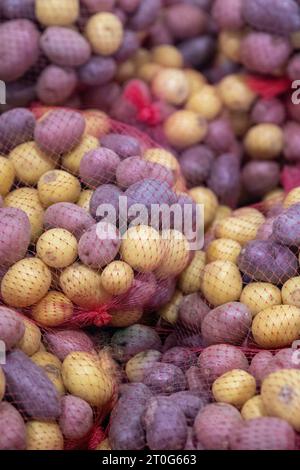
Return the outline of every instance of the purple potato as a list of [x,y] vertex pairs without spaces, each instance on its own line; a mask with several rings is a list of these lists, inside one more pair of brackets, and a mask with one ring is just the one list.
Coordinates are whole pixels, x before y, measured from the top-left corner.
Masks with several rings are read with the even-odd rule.
[[78,73],[79,81],[85,85],[92,86],[98,86],[106,84],[111,81],[114,77],[116,72],[116,64],[114,58],[109,57],[92,56],[87,62],[78,69]]
[[243,168],[242,173],[242,182],[243,186],[250,195],[261,198],[271,191],[276,188],[279,182],[280,178],[280,168],[278,162],[262,161],[251,161],[246,164]]
[[242,14],[242,10],[243,0],[216,0],[213,5],[212,12],[212,16],[214,20],[220,29],[226,30],[230,30],[241,29],[244,27],[244,20]]
[[147,28],[153,23],[154,23],[160,12],[161,6],[161,0],[143,0],[139,3],[138,7],[134,12],[130,19],[129,23],[129,27],[137,31],[145,30]]
[[39,99],[44,103],[50,105],[54,105],[63,104],[73,93],[77,85],[77,76],[75,72],[72,68],[66,68],[55,65],[48,65],[40,75],[37,82],[37,94]]
[[106,112],[110,112],[112,105],[120,99],[121,90],[120,85],[114,82],[113,82],[102,85],[101,87],[97,86],[89,87],[86,91],[82,93],[82,99],[83,103],[86,108],[96,109],[98,108]]
[[208,125],[208,129],[207,134],[205,138],[205,144],[213,151],[219,154],[226,153],[230,151],[235,142],[235,138],[233,130],[230,122],[222,117],[212,120]]
[[91,215],[84,209],[72,203],[64,203],[62,202],[51,205],[45,212],[44,217],[44,225],[45,229],[58,228],[63,228],[67,230],[73,234],[78,240],[85,231],[95,224],[95,221]]
[[133,13],[139,6],[142,0],[119,0],[118,3],[120,8],[127,13]]
[[182,173],[190,187],[194,187],[202,184],[206,181],[210,174],[212,165],[214,160],[214,154],[211,149],[203,145],[197,145],[199,146],[192,147],[182,153],[180,159],[180,165]]
[[205,13],[200,9],[193,5],[186,4],[182,3],[183,4],[178,4],[170,7],[165,10],[165,19],[166,25],[169,30],[174,38],[178,40],[182,40],[199,36],[204,33],[207,23],[207,17]]
[[[121,330],[118,330],[112,337],[111,343],[116,359],[122,362],[127,362],[132,357],[138,353],[149,349],[160,350],[161,348],[161,341],[155,330],[145,325],[136,324]],[[145,385],[149,385],[146,382]]]
[[168,279],[160,280],[157,284],[156,289],[154,294],[146,304],[145,308],[150,311],[156,311],[161,308],[169,302],[172,298],[175,292],[176,286],[176,279],[172,278],[166,278]]
[[284,212],[276,217],[273,223],[273,231],[272,238],[277,242],[284,245],[298,247],[300,244],[300,204],[295,204],[288,209]]
[[300,73],[300,54],[298,53],[297,53],[290,59],[288,64],[287,71],[288,76],[292,81],[297,80],[299,79]]
[[286,118],[286,113],[285,108],[282,102],[278,98],[274,98],[268,99],[260,98],[254,105],[252,109],[251,116],[252,121],[256,124],[265,123],[270,123],[279,125],[283,124]]
[[1,6],[2,12],[5,18],[10,19],[26,19],[35,20],[35,0],[2,0],[2,4]]
[[125,191],[125,195],[128,199],[128,208],[135,204],[141,204],[145,206],[150,211],[152,204],[166,204],[170,206],[177,203],[177,196],[167,183],[159,181],[155,179],[145,178],[145,179],[132,185]]
[[5,345],[6,350],[10,350],[21,340],[24,335],[25,331],[25,325],[23,321],[21,316],[17,314],[14,310],[4,306],[0,306],[0,339]]
[[205,379],[197,366],[192,366],[186,371],[185,375],[187,380],[188,388],[191,392],[196,393],[204,400],[208,401],[209,397],[209,388],[206,380]]
[[138,36],[136,33],[130,30],[126,30],[125,29],[122,43],[115,55],[115,59],[119,62],[122,62],[128,59],[138,50],[140,43]]
[[116,2],[116,0],[82,0],[83,5],[88,9],[88,12],[92,14],[100,12],[108,11],[108,12],[112,11],[114,6]]
[[215,51],[215,41],[210,35],[204,35],[199,37],[191,39],[186,40],[181,43],[179,47],[179,51],[183,54],[184,60],[187,65],[194,67],[200,67],[206,64]]
[[223,204],[233,208],[237,205],[240,195],[241,187],[241,182],[240,165],[239,161],[235,155],[225,154],[218,157],[213,163],[210,177],[208,181],[208,186],[217,196],[221,204]]
[[0,267],[8,267],[25,257],[30,243],[31,235],[31,227],[29,219],[26,213],[20,209],[12,207],[0,208]]
[[101,145],[113,151],[119,155],[119,157],[123,159],[128,157],[141,155],[141,149],[139,141],[135,138],[131,136],[114,133],[111,133],[101,138]]
[[9,403],[4,401],[0,402],[0,450],[26,450],[26,428],[25,423],[20,413],[16,409],[16,408]]
[[145,385],[142,383],[125,383],[120,385],[119,390],[119,395],[122,397],[126,397],[126,401],[132,398],[137,398],[146,401],[148,401],[153,395],[149,388]]
[[208,402],[207,397],[200,397],[197,393],[189,391],[182,391],[172,394],[168,399],[184,412],[186,418],[189,424],[193,424],[194,421],[199,410],[205,406]]
[[70,439],[80,439],[84,437],[91,429],[93,425],[93,411],[90,405],[84,400],[78,397],[70,395],[64,395],[61,400],[61,413],[59,421],[59,425],[62,432],[65,438]]
[[283,127],[284,137],[284,153],[285,159],[291,162],[300,162],[300,124],[292,121],[288,121]]
[[300,13],[299,4],[293,0],[249,0],[243,2],[242,9],[242,13],[245,20],[249,25],[256,29],[276,34],[283,34],[288,35],[292,32],[300,29]]
[[6,153],[8,152],[18,145],[28,141],[32,140],[35,126],[35,118],[32,112],[24,108],[18,108],[11,110],[4,113],[0,116],[0,149],[1,153]]
[[201,296],[197,293],[194,293],[183,297],[179,307],[178,324],[195,333],[200,334],[202,321],[210,310],[209,306],[202,300]]
[[72,352],[81,351],[92,353],[94,350],[94,345],[91,339],[87,334],[80,330],[62,330],[53,332],[49,331],[45,333],[44,339],[48,350],[56,356],[62,361],[66,358],[66,356]]
[[149,387],[151,391],[155,394],[164,394],[169,395],[176,392],[184,390],[187,388],[186,378],[180,368],[172,364],[164,363],[157,363],[149,368],[145,377],[144,378],[143,383]]
[[[78,244],[78,254],[82,263],[95,269],[104,267],[105,266],[115,259],[120,247],[121,243],[117,228],[105,222],[99,222],[88,229],[81,237]],[[106,233],[103,239],[98,235]]]
[[115,298],[115,301],[120,308],[124,307],[131,308],[134,304],[135,308],[145,308],[149,302],[155,295],[157,288],[157,282],[155,277],[153,273],[138,273],[135,277],[133,281],[132,285],[128,292]]
[[172,364],[176,366],[185,371],[191,367],[191,366],[196,364],[196,355],[187,348],[177,346],[170,349],[164,353],[161,359],[161,363],[167,363]]
[[120,162],[120,158],[116,153],[111,150],[104,147],[100,147],[100,148],[89,151],[84,155],[80,163],[80,169],[79,174],[82,181],[85,185],[92,187],[97,187],[103,184],[113,182],[115,181],[116,173],[117,168]]
[[95,220],[99,220],[103,217],[100,215],[97,216],[97,212],[103,204],[109,204],[113,206],[116,212],[116,216],[118,217],[119,211],[119,198],[125,194],[116,185],[110,184],[106,184],[98,187],[94,192],[91,199],[90,204],[90,211],[91,215],[97,219]]
[[24,80],[18,79],[17,81],[8,83],[6,86],[6,102],[7,102],[6,106],[3,105],[4,108],[8,110],[17,107],[27,106],[36,99],[36,90],[35,83],[29,82],[25,79]]
[[119,165],[116,172],[116,176],[119,187],[126,189],[130,186],[146,178],[155,179],[162,182],[166,182],[171,187],[174,183],[174,177],[172,171],[161,165],[157,163],[149,162],[139,157],[129,157],[122,161]]

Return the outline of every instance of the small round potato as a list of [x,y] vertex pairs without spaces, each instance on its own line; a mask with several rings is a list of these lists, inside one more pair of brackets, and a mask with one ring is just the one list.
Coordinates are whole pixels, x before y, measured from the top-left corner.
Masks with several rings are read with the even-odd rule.
[[206,255],[204,251],[198,250],[194,255],[191,261],[188,265],[182,272],[179,277],[179,287],[181,291],[185,294],[191,294],[199,291],[201,287],[202,279],[203,274],[206,262]]
[[228,109],[232,111],[249,111],[253,103],[256,98],[256,94],[248,86],[245,79],[242,75],[238,75],[232,74],[233,75],[228,75],[219,82],[218,88],[221,98],[223,102]]
[[164,124],[164,132],[170,144],[178,149],[183,149],[197,144],[203,140],[207,132],[207,122],[195,112],[188,110],[179,110],[170,115],[166,120]]
[[160,99],[170,104],[177,106],[182,105],[186,100],[188,96],[189,92],[189,84],[187,79],[183,71],[173,68],[162,68],[154,77],[152,81],[152,91],[155,96]]
[[263,160],[273,159],[277,158],[282,152],[284,143],[283,138],[283,133],[282,129],[278,126],[274,124],[268,123],[263,123],[252,127],[251,128],[246,135],[244,143],[246,151],[252,158],[257,159],[265,159]]
[[125,370],[127,377],[130,382],[143,382],[144,374],[147,373],[147,369],[155,365],[155,363],[160,361],[162,355],[159,351],[153,350],[149,350],[138,353],[134,356],[127,362]]
[[264,223],[265,219],[263,215],[257,211],[254,213],[237,216],[233,216],[227,217],[217,222],[215,229],[215,234],[217,238],[225,238],[233,240],[239,243],[243,246],[250,241],[256,239],[257,232],[260,226]]
[[230,261],[236,264],[237,260],[242,248],[240,244],[234,240],[224,238],[220,238],[211,242],[208,247],[206,251],[207,261],[208,263],[219,260],[226,261]]
[[277,305],[281,305],[281,294],[280,289],[272,284],[268,283],[260,282],[254,282],[245,286],[242,292],[240,299],[241,302],[247,305],[253,316],[253,317],[261,311],[273,306]]
[[77,259],[77,241],[74,235],[65,229],[59,228],[55,228],[47,231],[42,234],[37,241],[36,250],[37,255],[44,263],[53,268],[64,268],[72,264]]
[[208,302],[215,306],[218,306],[230,302],[235,301],[239,299],[242,291],[242,279],[239,270],[235,264],[229,261],[216,261],[206,265],[203,275],[201,290]]
[[63,450],[64,446],[64,441],[62,433],[57,423],[53,422],[41,421],[28,421],[26,425],[26,436],[27,450]]
[[41,325],[47,327],[54,327],[58,326],[71,318],[73,314],[73,305],[71,301],[62,293],[57,291],[49,291],[46,296],[35,305],[33,306],[31,314],[33,319]]
[[31,228],[29,219],[26,213],[21,209],[9,207],[0,208],[0,264],[3,270],[25,257],[30,243]]
[[256,395],[251,398],[245,402],[241,410],[241,414],[244,420],[248,420],[258,418],[265,416],[267,416],[266,412],[261,395]]
[[4,396],[5,390],[5,385],[6,385],[4,372],[3,371],[1,367],[0,368],[0,402],[1,402]]
[[102,221],[104,222],[99,222],[91,227],[81,236],[78,246],[78,254],[81,261],[86,265],[96,269],[104,267],[113,260],[117,255],[121,244],[119,232],[115,225],[111,224],[108,222]]
[[87,23],[85,32],[86,36],[92,47],[94,53],[104,56],[108,56],[114,54],[119,48],[123,39],[123,27],[121,22],[117,16],[111,13],[106,12],[102,12],[91,16]]
[[111,128],[111,123],[110,119],[108,115],[102,111],[98,110],[86,110],[81,112],[84,117],[86,124],[85,131],[84,135],[95,137],[98,141],[98,147],[99,145],[99,138],[108,134]]
[[76,203],[80,195],[81,189],[80,183],[78,179],[70,174],[62,170],[54,170],[44,173],[43,175],[38,181],[38,189],[39,197],[44,207],[48,207],[53,204],[61,202],[65,202]]
[[240,408],[251,398],[255,395],[256,391],[256,382],[254,377],[247,372],[243,370],[239,369],[234,369],[228,372],[217,378],[213,384],[212,388],[212,392],[214,397],[217,402],[227,403]]
[[12,150],[9,155],[9,159],[13,165],[17,179],[21,182],[28,185],[36,185],[41,177],[43,175],[47,172],[54,169],[56,165],[54,160],[48,156],[39,149],[34,141],[30,141],[19,145]]
[[188,263],[190,256],[190,249],[189,244],[185,236],[180,232],[176,230],[163,230],[161,234],[162,244],[162,248],[163,256],[160,262],[159,266],[156,270],[156,274],[157,278],[161,279],[165,279],[170,277],[174,277],[181,273]]
[[89,135],[84,135],[81,140],[79,144],[68,153],[63,156],[62,161],[62,167],[70,172],[75,175],[79,174],[80,163],[83,157],[87,152],[95,149],[100,147],[99,141],[96,137]]
[[196,203],[204,206],[204,221],[205,227],[208,227],[214,219],[216,215],[218,207],[218,202],[217,198],[214,193],[209,189],[204,187],[196,187],[189,191],[189,194]]
[[100,407],[105,405],[112,397],[113,392],[112,381],[104,372],[100,366],[97,358],[90,354],[85,352],[72,352],[65,359],[62,366],[62,375],[65,386],[70,393],[88,402],[90,405]]
[[21,340],[17,343],[16,347],[22,351],[28,356],[32,356],[40,349],[41,343],[41,332],[38,326],[34,324],[32,320],[25,318],[27,317],[22,317],[23,322],[25,326],[25,332]]
[[101,275],[101,280],[103,288],[111,295],[118,295],[123,294],[128,291],[131,286],[133,282],[134,276],[133,270],[130,265],[122,261],[114,261],[106,266]]
[[191,68],[187,68],[183,70],[189,82],[190,96],[195,93],[203,87],[207,82],[207,81],[204,75],[200,72]]
[[0,195],[4,197],[8,194],[14,182],[15,176],[15,169],[13,164],[10,160],[5,157],[0,156]]
[[50,287],[52,278],[49,268],[38,258],[26,258],[19,261],[12,266],[3,277],[1,284],[1,295],[6,304],[15,307],[27,307],[36,303],[45,296]]
[[222,102],[219,96],[218,92],[216,88],[210,85],[204,85],[196,93],[192,94],[186,104],[185,108],[195,112],[201,116],[209,121],[214,119],[218,116],[222,109]]
[[62,410],[61,415],[59,421],[59,425],[65,438],[70,439],[80,439],[84,437],[91,429],[93,425],[93,411],[90,405],[85,401],[80,398],[71,395],[67,395],[62,398]]
[[47,26],[69,26],[73,24],[77,19],[79,15],[79,0],[50,0],[46,2],[43,0],[36,0],[35,5],[35,14],[37,19],[42,25]]
[[285,304],[289,305],[293,305],[300,308],[300,276],[297,276],[292,278],[285,282],[283,286],[281,291],[282,299],[282,303]]

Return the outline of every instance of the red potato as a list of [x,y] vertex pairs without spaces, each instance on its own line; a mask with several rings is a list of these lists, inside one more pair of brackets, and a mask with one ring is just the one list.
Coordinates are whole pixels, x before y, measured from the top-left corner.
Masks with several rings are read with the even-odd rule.
[[33,113],[25,108],[17,108],[3,113],[0,117],[0,153],[6,153],[22,143],[32,140],[36,121]]
[[31,238],[31,227],[29,219],[26,213],[20,209],[11,207],[0,208],[0,265],[3,267],[8,267],[25,257]]
[[201,353],[198,360],[198,367],[205,381],[210,385],[220,376],[229,371],[235,369],[248,370],[249,365],[246,356],[241,350],[234,346],[227,344],[219,344],[206,347]]
[[286,113],[284,105],[278,98],[264,99],[263,98],[258,100],[254,105],[251,112],[251,117],[252,121],[256,124],[265,123],[270,123],[279,125],[283,124],[286,118]]
[[21,415],[10,403],[4,401],[0,403],[0,450],[26,450],[26,429],[24,421]]
[[150,368],[144,378],[143,383],[149,387],[151,391],[155,394],[166,394],[168,395],[176,392],[181,391],[186,389],[186,379],[183,373],[180,368],[172,364],[162,363],[157,363]]
[[25,325],[20,315],[17,315],[15,311],[4,306],[0,306],[0,340],[4,342],[7,350],[12,349],[22,338],[25,332]]
[[104,11],[111,11],[113,8],[116,2],[115,0],[82,0],[83,5],[87,8],[90,13],[96,13]]
[[93,188],[101,185],[107,183],[114,182],[116,175],[116,171],[120,162],[120,159],[116,153],[108,149],[101,147],[101,148],[92,150],[87,152],[83,157],[80,163],[80,169],[79,174],[81,179],[84,184]]
[[258,386],[260,385],[265,376],[265,371],[269,364],[272,363],[273,356],[271,352],[267,351],[262,351],[258,353],[252,358],[252,360],[249,369],[249,373],[255,378]]
[[170,349],[164,353],[161,359],[161,362],[166,363],[172,364],[178,367],[184,371],[196,363],[196,354],[190,351],[186,348],[177,346]]
[[104,222],[99,222],[88,229],[80,238],[78,246],[78,254],[80,259],[84,264],[93,268],[100,268],[105,266],[115,258],[120,248],[121,242],[117,228],[111,224]]
[[300,369],[299,351],[291,348],[287,348],[281,350],[277,353],[272,358],[265,366],[262,371],[262,375],[261,380],[262,380],[267,376],[272,373],[282,369]]
[[199,442],[208,450],[228,450],[230,446],[230,438],[235,429],[239,429],[243,424],[242,418],[238,410],[234,406],[223,403],[207,404],[197,415],[194,424],[194,431],[198,442]]
[[276,217],[270,217],[266,219],[266,220],[259,228],[256,235],[256,239],[259,240],[268,240],[271,238],[273,231],[273,224]]
[[210,310],[207,304],[203,301],[201,297],[198,293],[194,293],[183,297],[179,307],[178,324],[183,326],[192,332],[200,334],[201,330],[201,325],[203,320]]
[[91,215],[87,211],[75,204],[66,202],[64,202],[54,204],[47,208],[44,214],[44,226],[46,230],[54,228],[62,228],[71,232],[79,240],[83,233],[95,224],[95,221]]
[[87,402],[80,398],[75,396],[69,395],[64,395],[61,400],[61,413],[59,421],[59,425],[62,432],[65,438],[70,439],[81,439],[89,432],[93,425],[93,411],[91,407]]
[[234,450],[296,450],[296,437],[295,432],[290,424],[281,419],[273,417],[262,417],[244,421],[243,425],[242,425],[233,429],[230,438],[230,449]]
[[130,289],[126,293],[115,298],[117,305],[124,309],[125,307],[130,309],[133,305],[137,308],[141,308],[144,309],[155,294],[157,287],[157,283],[155,277],[153,273],[138,273],[134,279]]
[[44,338],[47,349],[60,359],[62,362],[66,357],[70,352],[83,351],[92,353],[94,350],[94,345],[91,339],[87,334],[80,330],[61,330],[63,331],[50,332],[46,332]]

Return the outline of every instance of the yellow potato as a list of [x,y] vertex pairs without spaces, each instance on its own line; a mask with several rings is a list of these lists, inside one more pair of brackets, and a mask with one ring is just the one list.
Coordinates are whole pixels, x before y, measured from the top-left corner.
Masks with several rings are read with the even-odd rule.
[[298,339],[300,334],[300,309],[294,306],[288,305],[278,305],[276,306],[270,307],[258,313],[255,317],[252,324],[252,332],[255,342],[261,347],[271,349],[283,348],[291,345],[294,341]]
[[119,365],[113,358],[111,349],[108,347],[104,347],[99,351],[98,355],[99,363],[100,366],[107,375],[113,380],[116,385],[121,381],[121,377],[122,373],[120,370],[120,366]]
[[49,327],[53,327],[58,326],[71,318],[73,314],[73,305],[71,301],[62,293],[57,291],[49,291],[46,296],[33,306],[31,314],[33,319],[37,322],[43,326]]
[[282,128],[274,124],[268,123],[263,123],[252,127],[247,133],[245,139],[244,143],[246,151],[252,158],[257,159],[261,159],[265,160],[277,158],[282,152],[284,143],[283,134]]
[[35,0],[35,15],[38,21],[42,24],[46,26],[68,26],[75,22],[79,15],[79,0]]
[[100,444],[99,443],[95,450],[98,451],[109,451],[113,449],[111,447],[108,439],[104,439]]
[[189,194],[196,203],[204,206],[204,221],[205,227],[208,227],[214,219],[217,213],[218,206],[218,202],[217,198],[213,192],[208,188],[199,186],[194,188],[189,191]]
[[300,308],[300,276],[299,276],[292,278],[285,282],[282,288],[281,294],[282,296],[282,303],[285,304],[289,305],[293,305]]
[[68,231],[61,228],[56,228],[45,231],[38,239],[36,247],[37,256],[42,259],[43,262],[49,266],[55,268],[64,268],[72,264],[76,260],[78,252],[77,247],[77,239]]
[[285,194],[283,190],[281,189],[276,189],[274,190],[269,192],[263,199],[264,208],[265,207],[267,208],[265,209],[270,209],[276,205],[280,205],[283,203],[285,196]]
[[208,302],[216,307],[226,303],[239,300],[242,290],[242,280],[240,272],[236,265],[233,262],[220,260],[207,264],[204,270],[202,282],[201,290]]
[[185,69],[183,70],[185,74],[185,75],[188,80],[189,84],[189,88],[190,92],[189,96],[190,96],[202,88],[207,82],[207,81],[204,75],[198,71],[197,71],[193,69]]
[[241,302],[247,305],[253,316],[257,315],[261,311],[273,306],[280,305],[282,302],[280,289],[272,284],[264,282],[252,282],[244,287],[240,299]]
[[110,295],[103,289],[101,282],[101,277],[99,273],[88,267],[77,262],[63,270],[60,276],[60,286],[66,296],[74,303],[83,308],[96,308],[108,301],[110,299]]
[[207,133],[207,122],[195,112],[188,110],[179,110],[170,115],[166,120],[164,124],[164,132],[170,144],[178,149],[183,149],[200,143],[205,137]]
[[170,104],[177,106],[181,105],[185,102],[188,97],[189,93],[189,84],[184,72],[175,68],[166,68],[158,71],[154,77],[152,83],[152,91],[155,96]]
[[87,152],[100,147],[99,140],[95,137],[91,135],[84,135],[80,143],[69,153],[64,155],[62,159],[62,167],[74,174],[77,175],[79,174],[80,163],[83,157]]
[[138,308],[127,308],[124,310],[120,309],[112,311],[109,313],[113,316],[109,324],[110,326],[115,327],[121,328],[122,327],[127,327],[139,322],[143,314],[143,310]]
[[191,261],[188,265],[182,272],[179,277],[178,284],[181,291],[185,294],[189,294],[194,293],[200,290],[202,281],[203,274],[206,262],[206,255],[204,251],[196,251]]
[[300,370],[292,369],[283,369],[276,372],[269,374],[263,381],[261,389],[261,394],[264,406],[268,415],[281,418],[288,422],[296,431],[300,432]]
[[222,109],[222,102],[219,96],[218,92],[216,88],[210,85],[203,85],[196,93],[192,94],[186,104],[185,108],[195,112],[204,118],[210,121],[214,119],[218,116]]
[[144,225],[134,226],[129,228],[123,237],[120,250],[122,260],[129,264],[134,269],[140,272],[151,272],[157,268],[160,264],[164,254],[163,251],[164,245],[158,232],[154,228]]
[[133,56],[133,59],[136,65],[136,67],[140,67],[145,64],[149,63],[151,59],[151,53],[148,49],[140,47],[135,53]]
[[166,150],[158,148],[149,148],[144,152],[143,157],[146,160],[153,163],[157,163],[175,172],[179,170],[180,166],[177,159],[176,158],[172,153]]
[[[98,148],[99,146],[99,138],[109,133],[111,129],[111,121],[108,115],[102,111],[96,110],[87,110],[82,112],[83,117],[84,116],[86,123],[84,135],[89,136],[95,137],[98,142]],[[93,145],[97,144],[95,140],[90,141]]]
[[77,205],[83,208],[88,212],[89,212],[90,208],[90,201],[94,191],[92,190],[86,189],[81,191],[79,198],[77,202]]
[[34,420],[26,423],[26,441],[27,445],[26,449],[31,451],[36,450],[40,451],[43,450],[63,450],[64,446],[64,441],[62,433],[57,423],[53,422],[39,421]]
[[15,169],[13,163],[7,158],[3,156],[0,156],[0,195],[4,197],[8,194],[14,182],[15,176]]
[[9,159],[13,165],[17,179],[22,183],[33,186],[37,184],[42,175],[54,169],[56,165],[55,161],[40,150],[34,141],[30,141],[19,145],[12,150],[9,155]]
[[123,83],[135,77],[136,68],[133,60],[132,59],[128,59],[118,65],[115,77],[116,81],[122,84]]
[[245,35],[245,31],[235,30],[224,30],[220,32],[218,40],[219,44],[220,50],[227,58],[234,62],[240,62],[240,50],[241,42]]
[[241,410],[241,414],[244,420],[259,418],[266,416],[267,416],[264,404],[261,395],[255,395],[247,401],[246,401]]
[[25,317],[21,317],[25,326],[25,332],[21,340],[17,343],[17,348],[23,351],[26,355],[31,356],[35,354],[39,350],[41,346],[41,332],[38,326],[31,321]]
[[143,64],[138,68],[137,73],[137,78],[138,78],[149,84],[151,84],[157,73],[161,70],[161,66],[155,63],[150,62],[148,63]]
[[221,98],[224,104],[229,110],[236,111],[249,111],[252,105],[256,98],[256,94],[249,88],[245,80],[244,76],[236,74],[228,75],[219,82],[218,88]]
[[174,277],[181,273],[186,267],[188,263],[190,256],[190,248],[189,243],[184,235],[180,232],[176,230],[163,230],[161,234],[163,246],[163,256],[160,262],[159,266],[156,270],[156,275],[158,279]]
[[101,275],[101,280],[103,288],[109,293],[113,295],[118,295],[123,294],[128,291],[132,284],[134,277],[134,272],[132,268],[126,263],[122,261],[114,261],[106,266]]
[[8,305],[14,307],[28,307],[36,303],[45,296],[50,287],[52,278],[49,268],[39,258],[26,258],[19,261],[12,266],[10,268],[4,276],[1,283],[1,292],[4,302]]
[[220,238],[211,242],[207,248],[206,253],[208,263],[219,260],[230,261],[236,264],[237,260],[242,248],[240,244],[233,240],[224,238]]
[[212,391],[215,401],[230,404],[238,408],[240,408],[251,398],[255,395],[256,391],[256,382],[254,377],[245,371],[240,369],[234,369],[230,371],[225,373],[216,379],[213,384]]
[[65,386],[70,393],[87,401],[92,406],[102,407],[111,399],[113,392],[112,380],[103,370],[100,366],[99,360],[89,353],[83,352],[72,352],[64,359],[62,367],[62,375]]
[[291,206],[300,202],[300,187],[296,187],[287,194],[283,202],[283,204],[284,208],[288,208]]
[[218,222],[218,221],[230,216],[232,213],[232,211],[230,207],[223,205],[219,205],[214,219],[214,223]]
[[239,217],[234,216],[225,218],[217,222],[215,228],[215,236],[218,238],[225,238],[233,240],[237,242],[242,246],[250,241],[255,239],[259,228],[265,220],[263,216],[259,217],[255,215],[251,216],[251,214],[247,214]]
[[29,219],[31,226],[31,241],[35,242],[38,237],[39,237],[43,230],[43,225],[44,211],[43,207],[40,202],[37,189],[31,188],[27,188],[23,187],[15,190],[9,193],[6,197],[4,201],[5,206],[18,208],[24,211],[27,215]]
[[81,190],[80,182],[77,178],[70,174],[62,170],[54,170],[46,173],[39,179],[38,184],[38,189],[39,197],[45,208],[53,204],[60,202],[71,202],[75,203],[79,198]]
[[173,325],[177,322],[179,306],[183,298],[183,296],[182,292],[178,291],[176,291],[173,296],[171,300],[163,307],[159,310],[159,313],[162,319]]
[[85,32],[86,36],[92,47],[94,53],[105,56],[109,56],[115,53],[119,48],[122,43],[123,37],[123,27],[121,22],[117,16],[111,13],[103,12],[91,16],[86,25]]
[[5,376],[1,367],[0,365],[0,403],[3,398],[5,393],[5,387],[6,385]]
[[232,128],[234,132],[237,137],[243,137],[248,130],[252,124],[249,113],[244,111],[229,111],[228,115]]
[[179,50],[175,46],[165,44],[154,47],[151,52],[152,60],[155,63],[165,67],[181,68],[183,65],[183,57]]
[[60,395],[65,395],[65,389],[62,378],[61,372],[62,364],[60,360],[54,355],[50,353],[46,352],[41,352],[39,351],[32,356],[31,355],[31,360],[36,364],[42,368],[57,390]]
[[130,382],[143,382],[144,375],[149,367],[160,361],[161,354],[158,350],[150,350],[145,351],[141,352],[132,357],[126,364],[125,370],[127,377]]

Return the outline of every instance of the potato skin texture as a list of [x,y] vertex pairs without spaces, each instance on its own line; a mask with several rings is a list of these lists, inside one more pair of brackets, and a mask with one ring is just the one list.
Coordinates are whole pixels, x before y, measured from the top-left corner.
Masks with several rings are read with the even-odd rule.
[[0,429],[1,433],[0,438],[0,450],[26,450],[26,430],[24,421],[21,415],[10,403],[4,401],[0,403]]
[[212,386],[212,392],[215,399],[218,402],[228,403],[240,408],[244,405],[244,403],[254,396],[256,391],[256,383],[255,378],[245,371],[240,369],[233,369],[217,378],[214,382]]
[[87,213],[84,209],[80,207],[75,204],[66,202],[62,202],[54,204],[48,208],[45,212],[44,217],[44,226],[47,230],[53,228],[63,228],[67,230],[73,234],[78,240],[85,231],[93,225],[94,225],[95,221],[91,215]]
[[61,415],[59,421],[59,425],[62,432],[65,438],[70,439],[79,439],[85,436],[89,431],[93,425],[93,413],[92,409],[89,404],[80,398],[71,395],[67,395],[62,397],[61,404],[62,408]]
[[25,332],[25,326],[22,320],[21,316],[18,316],[15,311],[1,305],[0,310],[0,340],[4,341],[6,349],[9,350],[13,348],[23,336]]
[[30,241],[31,229],[29,219],[26,213],[21,209],[10,207],[0,208],[0,265],[8,267],[25,257]]
[[150,368],[144,378],[143,383],[149,387],[155,394],[161,393],[165,394],[169,394],[180,391],[185,390],[186,386],[186,380],[184,375],[180,368],[172,364],[162,363],[157,363]]

